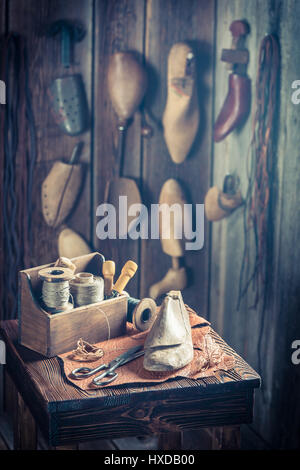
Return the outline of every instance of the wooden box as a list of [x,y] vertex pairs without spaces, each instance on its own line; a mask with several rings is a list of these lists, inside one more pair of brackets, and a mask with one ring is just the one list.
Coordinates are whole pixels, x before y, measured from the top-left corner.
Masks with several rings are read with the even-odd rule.
[[[75,308],[69,311],[53,314],[48,313],[41,307],[39,300],[41,293],[42,282],[38,277],[38,272],[43,268],[54,266],[54,263],[25,270],[19,272],[19,297],[18,301],[19,319],[19,342],[23,345],[48,357],[69,351],[76,347],[77,340],[81,337],[85,340],[92,343],[98,342],[125,334],[126,330],[127,302],[127,296],[123,295],[96,303]],[[76,266],[76,272],[89,272],[95,275],[102,275],[102,257],[98,252],[71,259]]]

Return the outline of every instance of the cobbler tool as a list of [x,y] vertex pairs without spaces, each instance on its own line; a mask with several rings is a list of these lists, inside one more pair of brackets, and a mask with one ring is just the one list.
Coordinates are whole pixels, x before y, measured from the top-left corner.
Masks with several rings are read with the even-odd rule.
[[55,228],[62,224],[70,214],[74,207],[81,189],[82,183],[82,166],[77,162],[83,146],[83,142],[79,142],[74,148],[70,159],[68,163],[61,161],[55,162],[42,185],[41,197],[42,199],[42,210],[44,218],[47,224],[52,227]]
[[102,270],[102,272],[104,280],[104,294],[105,298],[110,297],[113,288],[113,284],[115,272],[115,262],[110,260],[108,260],[103,263]]
[[111,293],[110,297],[115,297],[121,295],[123,292],[130,279],[133,277],[136,272],[138,267],[136,263],[130,260],[126,262],[121,271],[121,273],[115,284],[113,285],[113,289]]
[[[157,306],[153,299],[145,298],[141,300],[128,296],[127,315],[127,321],[133,324],[135,328],[141,331],[144,331],[150,328],[156,316]],[[110,293],[106,298],[111,298],[116,297],[124,293],[124,289],[129,281],[134,275],[138,267],[136,263],[130,260],[126,262],[116,283],[111,287],[112,280],[110,276],[113,276],[115,265],[111,260],[108,266],[103,263],[103,277],[108,276],[107,282]]]
[[47,311],[51,313],[58,313],[63,311],[67,311],[73,308],[73,304],[69,302],[70,297],[69,282],[73,277],[74,275],[70,269],[61,267],[42,268],[38,273],[38,277],[43,281],[42,288],[42,300]]
[[[127,316],[127,321],[133,323],[134,327],[140,331],[144,331],[150,328],[156,316],[157,306],[153,299],[149,298],[140,299],[136,299],[128,295]],[[127,261],[124,266],[118,279],[113,286],[113,277],[115,273],[115,263],[112,261],[107,261],[103,263],[102,272],[104,279],[105,293],[105,299],[110,298],[117,297],[122,294],[124,294],[124,290],[128,282],[134,275],[138,267],[136,263],[132,261]]]
[[251,82],[247,75],[247,65],[249,61],[249,51],[244,47],[245,37],[250,33],[250,27],[246,21],[236,20],[231,24],[230,29],[232,36],[232,45],[231,49],[223,49],[221,60],[227,63],[229,69],[233,71],[229,76],[229,89],[225,101],[214,125],[214,139],[216,143],[222,140],[236,128],[240,126],[244,121],[249,113],[251,102]]
[[168,59],[168,90],[167,101],[163,117],[164,137],[171,157],[175,164],[179,164],[183,162],[189,153],[197,133],[199,126],[199,110],[196,81],[196,71],[194,53],[190,46],[184,43],[178,43],[173,45],[170,51]]
[[76,257],[85,255],[90,254],[93,250],[81,236],[70,228],[63,228],[59,234],[58,239],[58,248],[59,256],[69,258],[71,259]]
[[[87,129],[89,120],[87,99],[83,82],[81,75],[76,74],[56,78],[49,88],[49,92],[53,115],[56,122],[64,133],[72,136],[79,135]],[[53,37],[60,34],[61,44],[61,61],[62,65],[65,69],[69,69],[72,61],[72,45],[76,42],[81,41],[85,35],[85,31],[81,25],[64,20],[60,20],[53,23],[48,30],[48,36]]]
[[[90,377],[100,371],[105,369],[105,372],[98,376],[92,382],[97,385],[104,385],[111,382],[116,378],[118,374],[114,372],[116,368],[121,366],[139,357],[144,354],[143,346],[136,346],[131,348],[124,353],[119,356],[108,364],[102,364],[95,368],[82,367],[74,369],[71,373],[72,377],[78,379],[84,379]],[[107,381],[101,381],[102,377],[103,378],[107,376],[111,378]]]
[[113,287],[113,290],[118,292],[120,294],[123,292],[126,286],[129,281],[134,275],[137,270],[138,267],[136,263],[130,260],[125,263],[125,264],[121,271],[121,273],[119,277]]
[[[187,276],[186,269],[184,265],[184,244],[183,235],[180,239],[175,237],[177,232],[183,233],[182,226],[175,225],[180,222],[171,211],[170,218],[170,223],[164,228],[164,218],[160,212],[159,228],[160,234],[160,238],[163,252],[172,257],[172,268],[170,268],[162,280],[151,286],[149,292],[150,297],[155,299],[161,295],[167,293],[170,289],[183,290],[187,285]],[[159,205],[166,204],[171,207],[174,204],[178,204],[181,210],[181,214],[183,214],[184,206],[186,203],[186,198],[183,190],[178,181],[174,179],[169,179],[164,184],[161,190],[159,201]],[[165,233],[169,229],[169,234]]]
[[232,174],[227,174],[224,179],[223,188],[222,192],[217,186],[215,186],[209,189],[205,197],[204,205],[205,211],[206,216],[209,221],[218,221],[224,218],[229,216],[232,212],[243,204],[243,199],[241,193],[239,189],[239,179],[236,175]]
[[[144,97],[147,86],[147,77],[145,69],[138,61],[133,53],[127,52],[119,52],[110,57],[108,69],[108,90],[112,105],[118,117],[118,141],[117,162],[114,166],[114,175],[112,180],[108,182],[105,191],[105,201],[112,203],[118,212],[119,204],[119,196],[127,196],[127,206],[137,203],[141,204],[141,196],[137,185],[134,180],[123,176],[125,144],[125,133],[130,120],[140,105]],[[119,237],[126,237],[130,223],[135,217],[127,216],[127,222],[124,228],[119,227]]]
[[180,369],[192,361],[194,353],[189,315],[185,307],[180,291],[171,290],[164,299],[159,312],[145,341],[144,346],[145,351],[144,362],[144,369],[151,371],[166,371]]

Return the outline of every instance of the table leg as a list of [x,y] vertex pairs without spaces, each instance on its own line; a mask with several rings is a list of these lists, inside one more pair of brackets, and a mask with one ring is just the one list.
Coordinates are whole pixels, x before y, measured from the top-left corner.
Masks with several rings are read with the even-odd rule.
[[212,433],[212,450],[236,450],[240,449],[240,426],[225,426],[223,427],[219,427],[213,428]]
[[182,433],[180,432],[169,432],[167,433],[163,433],[159,434],[158,449],[161,450],[181,450],[182,446]]
[[4,411],[4,365],[0,363],[0,413],[3,413]]
[[36,424],[28,408],[24,402],[22,397],[16,388],[12,380],[11,379],[9,387],[13,398],[13,417],[14,439],[14,450],[36,450],[37,446],[37,429]]

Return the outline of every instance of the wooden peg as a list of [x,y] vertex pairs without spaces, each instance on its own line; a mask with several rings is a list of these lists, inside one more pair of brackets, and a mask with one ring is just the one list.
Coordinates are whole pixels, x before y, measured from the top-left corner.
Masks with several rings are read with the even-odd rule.
[[105,297],[109,297],[111,294],[113,288],[113,284],[115,272],[115,262],[113,261],[108,260],[103,263],[102,272],[104,279],[104,293]]
[[130,260],[125,263],[125,264],[118,279],[114,285],[113,290],[116,291],[120,294],[123,292],[126,286],[129,281],[134,275],[137,270],[138,267],[136,263]]
[[227,63],[227,67],[229,70],[233,70],[240,73],[244,72],[249,61],[249,51],[244,47],[245,39],[246,35],[250,33],[250,28],[247,22],[241,20],[237,20],[231,23],[230,29],[232,36],[232,40],[231,49],[222,49],[221,60]]

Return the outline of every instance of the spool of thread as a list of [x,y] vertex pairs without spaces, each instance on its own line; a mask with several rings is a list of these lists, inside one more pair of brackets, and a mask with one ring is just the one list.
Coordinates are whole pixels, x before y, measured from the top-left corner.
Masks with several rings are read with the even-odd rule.
[[69,281],[73,278],[73,273],[70,269],[62,267],[51,267],[49,268],[44,268],[38,272],[39,278],[43,281],[42,288],[42,302],[48,312],[53,313],[57,313],[73,309],[73,304],[69,302],[70,298]]
[[92,273],[83,272],[75,275],[75,276],[70,282],[70,292],[73,297],[74,301],[76,307],[87,305],[99,302],[104,299],[104,282],[103,278],[94,276]]
[[134,327],[140,331],[145,331],[151,327],[155,319],[157,311],[157,306],[154,300],[150,298],[145,298],[141,300],[130,297],[129,296],[128,300],[127,321],[133,323]]

